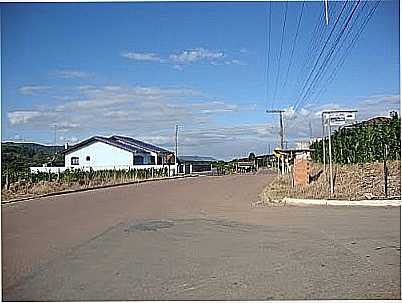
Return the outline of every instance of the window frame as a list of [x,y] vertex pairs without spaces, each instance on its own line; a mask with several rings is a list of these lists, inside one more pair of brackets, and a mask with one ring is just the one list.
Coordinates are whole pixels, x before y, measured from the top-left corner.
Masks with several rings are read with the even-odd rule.
[[71,158],[70,162],[71,160],[71,164],[72,166],[75,165],[73,166],[79,165],[79,157],[73,156],[75,157],[71,157]]

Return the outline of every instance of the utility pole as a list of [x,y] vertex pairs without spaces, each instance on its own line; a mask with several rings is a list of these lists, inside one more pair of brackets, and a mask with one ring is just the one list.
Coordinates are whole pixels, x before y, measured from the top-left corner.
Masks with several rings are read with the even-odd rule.
[[57,125],[55,124],[53,125],[54,129],[54,154],[56,154],[56,150],[57,138]]
[[272,110],[266,110],[267,113],[278,113],[280,118],[279,122],[280,124],[280,133],[281,145],[281,149],[284,149],[284,135],[283,118],[283,112],[285,112],[285,110],[279,109],[274,109]]
[[332,166],[332,155],[331,132],[331,126],[340,126],[345,125],[355,120],[355,114],[358,110],[332,110],[328,111],[322,111],[323,135],[323,140],[324,162],[324,171],[325,169],[325,154],[324,131],[325,125],[328,129],[328,136],[329,140],[328,144],[329,152],[329,158],[330,180],[330,189],[331,197],[334,193],[334,184]]
[[178,124],[176,124],[175,127],[175,163],[177,166],[178,150]]

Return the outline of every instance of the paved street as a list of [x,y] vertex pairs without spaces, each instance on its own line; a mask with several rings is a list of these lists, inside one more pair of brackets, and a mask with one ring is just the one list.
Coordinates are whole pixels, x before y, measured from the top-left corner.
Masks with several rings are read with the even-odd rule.
[[251,203],[258,200],[258,195],[274,176],[268,175],[232,176],[191,178],[138,184],[51,197],[2,206],[2,250],[3,300],[35,301],[58,300],[161,300],[334,299],[400,299],[400,208],[354,207],[251,207]]

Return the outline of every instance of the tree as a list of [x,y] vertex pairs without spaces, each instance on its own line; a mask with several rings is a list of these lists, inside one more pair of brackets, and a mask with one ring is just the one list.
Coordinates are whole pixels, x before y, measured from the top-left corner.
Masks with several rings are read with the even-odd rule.
[[256,157],[254,153],[252,152],[251,152],[248,157],[249,161],[254,161]]

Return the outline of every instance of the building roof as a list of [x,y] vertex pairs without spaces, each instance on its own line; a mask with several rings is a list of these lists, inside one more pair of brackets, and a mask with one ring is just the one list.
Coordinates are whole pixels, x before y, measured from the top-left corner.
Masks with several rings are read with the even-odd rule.
[[180,156],[179,158],[178,156],[178,161],[181,162],[213,162],[218,161],[212,157],[194,156]]
[[393,119],[389,117],[379,116],[380,117],[376,117],[369,119],[368,120],[353,124],[344,126],[343,128],[352,128],[357,127],[363,125],[371,125],[384,124],[388,123]]
[[122,143],[125,144],[148,151],[150,151],[160,153],[171,153],[171,152],[167,150],[157,146],[141,141],[135,139],[130,137],[114,135],[115,136],[110,137],[110,139],[112,139]]
[[59,153],[64,154],[69,153],[82,147],[97,141],[98,142],[102,142],[134,153],[136,152],[147,153],[151,152],[162,153],[171,153],[171,152],[153,145],[128,137],[118,136],[112,136],[108,138],[100,136],[94,136],[90,138],[80,142],[74,145],[69,148],[62,151]]

